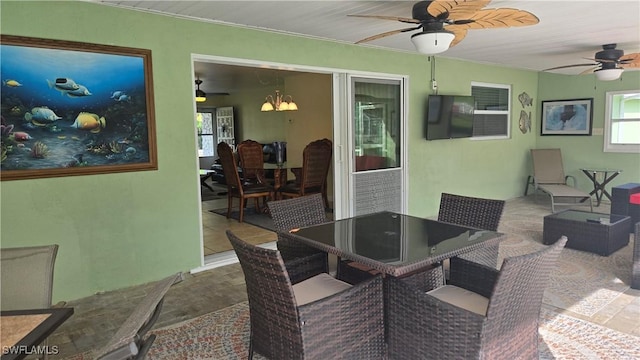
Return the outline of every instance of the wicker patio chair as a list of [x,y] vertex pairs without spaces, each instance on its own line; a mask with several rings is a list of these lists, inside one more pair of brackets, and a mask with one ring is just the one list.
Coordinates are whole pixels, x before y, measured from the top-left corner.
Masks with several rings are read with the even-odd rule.
[[635,224],[634,241],[634,246],[632,262],[632,279],[631,288],[640,290],[640,222]]
[[230,218],[233,202],[233,198],[239,198],[239,222],[243,222],[245,204],[245,200],[253,198],[255,201],[256,212],[260,213],[260,206],[259,201],[261,198],[266,199],[273,196],[273,187],[265,184],[257,183],[259,184],[247,183],[241,181],[238,171],[236,159],[230,146],[224,142],[220,142],[217,147],[218,155],[222,164],[224,174],[228,189],[228,203],[227,218]]
[[118,360],[145,359],[146,355],[157,336],[153,335],[146,336],[147,332],[152,328],[160,313],[165,295],[171,286],[183,280],[182,273],[178,273],[156,282],[156,283],[121,326],[107,344],[96,353],[95,360]]
[[[561,149],[557,148],[551,149],[531,149],[530,152],[532,157],[533,167],[533,178],[535,191],[540,190],[550,196],[551,202],[551,209],[555,214],[555,205],[579,205],[587,201],[593,213],[593,208],[591,195],[576,188],[576,178],[570,175],[565,175],[562,159]],[[568,186],[568,178],[573,180],[573,186]],[[560,201],[566,201],[571,199],[571,202],[557,202]]]
[[308,144],[303,151],[303,165],[300,174],[300,178],[295,181],[288,182],[282,187],[278,189],[278,193],[284,198],[299,197],[317,193],[322,193],[325,203],[325,207],[329,208],[328,200],[326,196],[327,178],[332,156],[332,147],[331,142],[327,139],[323,139],[314,141]]
[[249,360],[256,352],[270,359],[373,359],[384,358],[386,351],[384,328],[382,277],[377,277],[353,287],[324,273],[295,284],[291,282],[289,274],[279,252],[246,243],[227,230],[227,235],[236,252],[244,272],[250,311],[250,331]]
[[538,327],[543,294],[558,258],[567,241],[566,237],[562,237],[556,243],[537,252],[505,259],[500,271],[495,269],[460,258],[452,258],[451,285],[446,285],[427,292],[401,279],[389,278],[389,311],[388,315],[389,357],[395,359],[538,359]]
[[[324,223],[328,221],[325,211],[321,194],[314,194],[308,196],[268,202],[268,207],[273,220],[276,231],[288,231],[292,229]],[[323,272],[328,272],[328,260],[327,253],[298,242],[286,238],[279,235],[276,244],[278,249],[290,273],[291,281],[295,283],[299,281]],[[296,271],[291,271],[292,266],[300,267],[303,266],[309,271],[304,271],[300,268]],[[300,277],[294,278],[293,273]]]
[[[442,221],[475,228],[492,231],[497,231],[498,226],[504,209],[505,201],[499,200],[471,197],[446,193],[442,193],[438,215],[438,221]],[[459,256],[465,259],[483,264],[490,267],[496,268],[498,259],[499,243],[494,246],[488,247],[471,252]],[[448,273],[448,260],[445,263],[445,274]]]
[[267,183],[265,176],[264,165],[263,148],[261,144],[253,140],[244,140],[238,144],[237,151],[243,176],[243,181],[249,183]]

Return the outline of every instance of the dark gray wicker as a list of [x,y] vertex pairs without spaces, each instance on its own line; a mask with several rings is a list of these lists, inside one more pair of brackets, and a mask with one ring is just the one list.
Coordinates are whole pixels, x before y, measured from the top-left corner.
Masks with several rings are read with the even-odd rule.
[[634,246],[632,264],[632,281],[631,286],[632,288],[640,290],[640,222],[635,224],[634,241]]
[[[295,228],[304,227],[324,223],[328,221],[325,211],[322,196],[320,193],[310,195],[296,198],[268,202],[268,207],[274,223],[275,230],[285,232]],[[305,266],[308,271],[304,272],[299,268],[293,272],[302,278],[292,278],[293,282],[300,281],[322,272],[328,272],[328,261],[326,252],[311,247],[300,242],[283,237],[278,234],[278,239],[276,244],[289,271],[292,266]]]
[[[631,219],[627,216],[612,214],[602,214],[568,209],[544,217],[543,232],[543,244],[549,244],[560,236],[568,236],[567,248],[590,252],[603,256],[607,256],[627,245],[629,241],[629,228],[631,228]],[[599,219],[604,218],[609,219],[609,223],[588,222],[587,219]]]
[[543,293],[547,285],[550,273],[555,268],[558,257],[566,242],[564,236],[553,245],[534,253],[505,259],[500,271],[489,267],[459,258],[452,258],[451,284],[490,298],[486,317],[441,301],[402,279],[389,278],[389,311],[388,318],[389,344],[389,358],[397,359],[538,359],[538,325]]
[[[498,226],[503,212],[505,201],[456,195],[442,192],[438,216],[437,220],[485,230],[497,231]],[[462,258],[492,267],[497,267],[499,244],[493,246],[484,248],[468,253],[460,255]]]
[[237,254],[245,276],[250,312],[250,344],[249,359],[256,352],[271,359],[373,359],[384,358],[386,351],[384,333],[382,277],[377,277],[336,294],[301,306],[297,306],[291,282],[279,251],[262,248],[246,243],[235,236],[231,231],[226,231],[227,235]]

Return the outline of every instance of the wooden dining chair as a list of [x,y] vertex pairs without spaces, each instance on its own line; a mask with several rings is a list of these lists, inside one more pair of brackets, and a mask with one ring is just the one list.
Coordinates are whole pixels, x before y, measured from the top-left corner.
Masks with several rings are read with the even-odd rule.
[[266,184],[266,181],[264,169],[264,164],[263,149],[261,144],[253,140],[248,139],[243,141],[238,144],[237,149],[240,165],[241,170],[242,168],[242,180],[247,183],[261,183]]
[[239,222],[243,222],[245,203],[247,199],[254,199],[257,214],[261,211],[259,199],[265,200],[273,196],[274,188],[266,184],[258,183],[246,183],[241,181],[238,170],[236,158],[230,146],[224,142],[220,142],[217,147],[218,155],[222,165],[228,189],[228,199],[227,218],[230,217],[233,204],[233,198],[239,198]]
[[311,142],[307,145],[303,151],[303,165],[300,174],[299,179],[287,183],[282,187],[278,189],[278,193],[283,198],[290,198],[303,196],[316,193],[322,194],[325,207],[329,208],[328,200],[326,196],[327,179],[332,157],[332,148],[330,140],[326,139],[322,139]]

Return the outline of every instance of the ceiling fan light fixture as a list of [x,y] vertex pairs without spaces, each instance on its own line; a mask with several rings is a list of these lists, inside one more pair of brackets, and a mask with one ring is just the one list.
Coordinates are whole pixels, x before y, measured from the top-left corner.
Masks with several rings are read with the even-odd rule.
[[202,80],[198,79],[194,81],[197,86],[197,88],[195,91],[195,98],[196,102],[200,103],[201,102],[205,102],[206,100],[206,94],[204,91],[200,90],[200,84],[202,84]]
[[615,68],[611,69],[600,69],[595,71],[595,75],[598,80],[603,81],[611,81],[619,79],[624,69],[618,68]]
[[444,52],[449,48],[451,43],[455,37],[453,33],[446,31],[426,31],[412,35],[411,40],[418,52],[428,55],[432,55]]

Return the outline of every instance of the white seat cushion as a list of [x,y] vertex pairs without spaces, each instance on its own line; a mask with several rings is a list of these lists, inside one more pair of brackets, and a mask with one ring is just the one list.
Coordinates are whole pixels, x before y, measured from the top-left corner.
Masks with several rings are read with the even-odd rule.
[[299,306],[324,298],[350,288],[352,286],[345,282],[336,279],[326,273],[322,273],[294,285],[293,284],[293,289],[297,304]]
[[427,292],[428,295],[435,297],[442,301],[446,302],[458,307],[465,309],[483,316],[485,317],[488,306],[489,299],[476,293],[467,290],[453,285],[446,285]]

